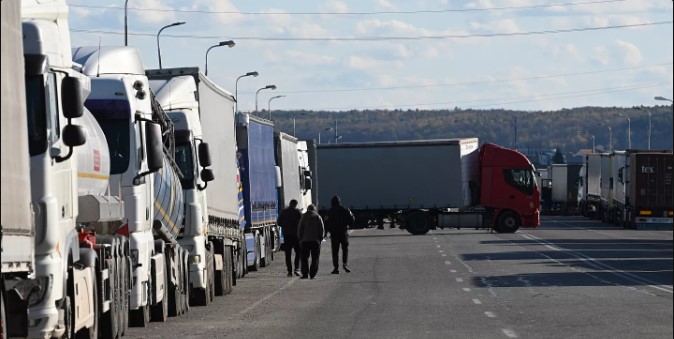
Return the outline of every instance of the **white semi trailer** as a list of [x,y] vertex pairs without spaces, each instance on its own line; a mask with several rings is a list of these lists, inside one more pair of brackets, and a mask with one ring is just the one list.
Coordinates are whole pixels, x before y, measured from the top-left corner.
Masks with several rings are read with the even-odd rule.
[[239,214],[242,204],[239,198],[239,174],[236,159],[236,140],[234,132],[234,97],[211,81],[196,68],[175,68],[146,71],[157,94],[157,99],[176,126],[176,158],[184,175],[182,186],[186,200],[187,212],[185,236],[179,241],[190,251],[190,295],[194,305],[206,305],[210,302],[209,294],[224,295],[231,292],[237,275],[241,276],[245,268],[245,254],[243,230]]

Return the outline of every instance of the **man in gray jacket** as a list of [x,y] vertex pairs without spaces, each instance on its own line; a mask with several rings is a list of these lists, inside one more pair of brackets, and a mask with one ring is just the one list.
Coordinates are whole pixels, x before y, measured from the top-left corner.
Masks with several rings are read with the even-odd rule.
[[[314,205],[309,205],[306,212],[301,217],[298,228],[298,238],[301,242],[301,270],[302,274],[301,279],[305,279],[309,278],[314,279],[318,271],[320,252],[320,247],[324,234],[324,226],[323,221],[319,214],[316,211]],[[308,261],[310,254],[312,259],[310,268]]]

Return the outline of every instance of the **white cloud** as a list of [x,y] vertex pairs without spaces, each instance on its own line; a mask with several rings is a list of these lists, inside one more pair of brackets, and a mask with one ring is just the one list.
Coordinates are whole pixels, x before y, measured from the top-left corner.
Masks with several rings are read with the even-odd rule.
[[521,32],[517,23],[512,19],[504,19],[502,20],[498,20],[487,22],[482,22],[472,21],[470,24],[471,28],[477,31],[483,32],[504,34]]
[[397,6],[396,6],[389,1],[387,0],[376,0],[376,4],[379,8],[389,10],[397,8]]
[[623,58],[623,63],[627,65],[632,66],[639,65],[644,59],[639,49],[636,45],[620,40],[616,42],[617,47],[622,53]]
[[349,7],[348,6],[345,2],[339,1],[329,1],[321,6],[321,10],[325,11],[326,12],[330,12],[345,13],[349,11]]
[[610,63],[610,53],[607,48],[606,48],[602,46],[599,46],[594,48],[593,54],[590,58],[590,59],[603,65],[609,65]]
[[238,24],[244,21],[244,16],[240,14],[236,14],[236,12],[240,12],[238,8],[232,4],[229,0],[203,0],[195,2],[194,7],[201,8],[202,6],[210,11],[217,12],[229,12],[227,13],[220,13],[214,14],[209,17],[214,17],[217,22],[228,25]]
[[347,65],[351,68],[356,69],[370,71],[385,70],[389,70],[392,68],[399,68],[403,67],[403,63],[400,61],[396,61],[382,62],[382,60],[367,57],[355,56],[350,56],[347,61]]
[[[149,24],[168,23],[175,18],[174,13],[169,11],[135,11],[135,20],[140,22]],[[135,0],[132,7],[141,8],[164,9],[171,9],[171,7],[167,5],[163,4],[163,0]]]

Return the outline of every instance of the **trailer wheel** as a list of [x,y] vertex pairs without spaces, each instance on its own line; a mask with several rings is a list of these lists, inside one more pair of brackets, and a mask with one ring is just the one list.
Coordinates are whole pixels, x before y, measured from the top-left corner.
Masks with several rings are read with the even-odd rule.
[[427,233],[430,229],[429,220],[427,213],[421,210],[417,210],[412,212],[407,216],[405,225],[406,230],[410,233],[414,235],[422,235]]
[[515,212],[511,211],[505,211],[499,218],[497,229],[498,233],[515,233],[519,228],[521,224],[519,217]]
[[119,303],[118,288],[121,288],[116,281],[117,273],[116,266],[111,266],[109,269],[109,279],[115,279],[111,282],[112,290],[112,294],[109,311],[106,313],[101,315],[101,336],[105,339],[113,339],[121,335],[119,328],[119,316],[118,311]]
[[260,239],[258,235],[256,235],[255,238],[255,258],[252,266],[249,267],[249,271],[257,271],[260,266],[260,253],[261,255],[260,246]]
[[226,256],[223,252],[222,256],[223,258],[223,266],[222,270],[218,271],[216,269],[215,274],[215,295],[218,296],[222,296],[226,294],[226,279],[225,275],[227,267],[226,262]]

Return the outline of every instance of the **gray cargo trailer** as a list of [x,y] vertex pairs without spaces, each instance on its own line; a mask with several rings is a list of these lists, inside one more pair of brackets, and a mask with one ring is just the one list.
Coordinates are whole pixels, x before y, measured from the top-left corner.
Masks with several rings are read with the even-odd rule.
[[552,202],[554,213],[566,215],[571,214],[575,214],[578,204],[578,191],[577,186],[580,170],[583,165],[577,164],[552,164],[549,171],[552,184]]

